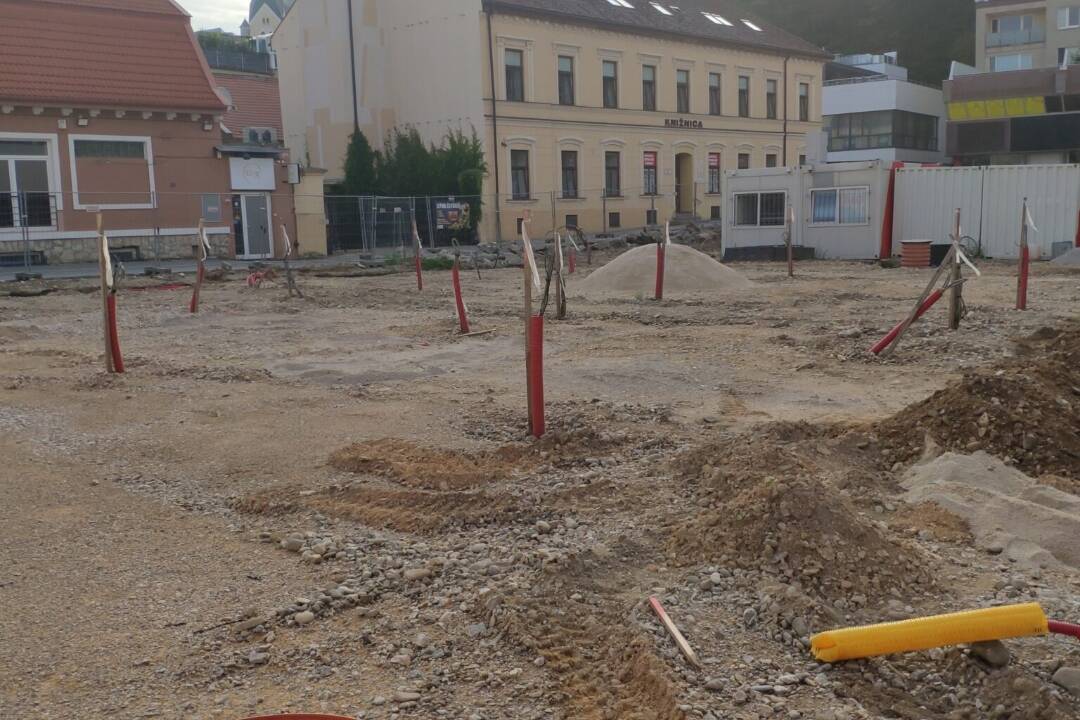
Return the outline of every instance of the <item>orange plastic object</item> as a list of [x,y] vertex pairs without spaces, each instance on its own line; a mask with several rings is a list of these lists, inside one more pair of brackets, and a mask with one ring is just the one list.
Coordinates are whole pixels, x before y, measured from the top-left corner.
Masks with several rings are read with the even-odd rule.
[[819,661],[834,662],[978,642],[1049,634],[1048,618],[1039,604],[1030,603],[956,613],[882,624],[823,632],[811,638],[812,652]]

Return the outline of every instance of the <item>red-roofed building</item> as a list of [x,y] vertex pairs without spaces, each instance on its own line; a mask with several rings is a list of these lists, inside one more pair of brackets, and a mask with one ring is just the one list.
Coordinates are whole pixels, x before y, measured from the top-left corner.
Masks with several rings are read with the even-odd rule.
[[221,125],[228,107],[215,90],[216,83],[191,30],[189,16],[174,0],[0,0],[0,261],[9,254],[31,254],[33,260],[52,263],[93,260],[97,210],[102,212],[114,251],[123,256],[137,258],[192,257],[199,218],[205,220],[217,256],[273,257],[272,229],[282,222],[294,228],[291,200],[275,218],[269,196],[276,191],[288,192],[285,167],[274,164],[268,178],[247,178],[248,193],[265,197],[265,202],[252,202],[250,219],[246,200],[233,191],[230,163],[223,155]]

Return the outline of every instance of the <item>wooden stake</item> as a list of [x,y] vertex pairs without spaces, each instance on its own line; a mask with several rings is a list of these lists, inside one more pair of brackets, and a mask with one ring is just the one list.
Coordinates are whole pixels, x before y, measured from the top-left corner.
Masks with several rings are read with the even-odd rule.
[[696,668],[700,668],[701,666],[696,654],[678,628],[668,615],[657,597],[653,596],[649,598],[649,604],[657,615],[668,632],[675,641],[680,651],[689,663]]
[[948,317],[950,330],[958,330],[961,322],[962,306],[962,267],[959,257],[956,252],[960,247],[961,225],[961,211],[958,207],[955,212],[952,237],[953,241],[952,266],[950,272],[950,282],[952,286],[949,294]]
[[898,330],[894,341],[880,353],[880,357],[888,357],[899,345],[901,340],[913,322],[919,317],[920,311],[926,301],[931,295],[941,276],[949,266],[956,258],[956,247],[954,244],[934,274],[907,317]]
[[530,435],[534,435],[533,418],[533,394],[531,390],[531,380],[532,376],[531,367],[532,356],[530,349],[530,319],[533,313],[532,306],[532,295],[533,291],[532,270],[527,253],[524,249],[524,244],[531,242],[526,227],[530,218],[527,210],[521,224],[521,233],[523,244],[523,288],[524,334],[525,340],[524,344],[526,364],[528,429]]
[[563,272],[564,262],[561,239],[559,234],[556,230],[555,235],[555,266],[556,318],[563,321],[566,317],[566,298],[564,286]]
[[109,274],[108,242],[104,230],[103,213],[97,212],[97,224],[99,253],[99,269],[103,309],[103,332],[106,370],[110,373],[116,372],[112,350],[111,334],[110,330],[111,326],[109,307],[109,295],[111,291]]

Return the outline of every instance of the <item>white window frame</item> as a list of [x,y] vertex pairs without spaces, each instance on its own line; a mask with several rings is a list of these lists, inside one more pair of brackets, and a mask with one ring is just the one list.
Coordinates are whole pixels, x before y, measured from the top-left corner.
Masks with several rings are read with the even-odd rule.
[[[157,205],[157,198],[152,145],[152,138],[147,136],[96,135],[70,134],[68,138],[72,193],[73,197],[73,209],[78,210],[98,209],[107,210],[131,210],[154,209]],[[149,190],[150,202],[145,204],[128,203],[108,204],[84,204],[80,201],[76,160],[75,143],[79,140],[113,142],[143,142],[145,152],[149,179]]]
[[[865,185],[857,186],[839,186],[815,188],[810,189],[810,206],[807,214],[810,226],[815,227],[863,227],[871,225],[870,210],[870,186]],[[841,192],[846,190],[860,190],[865,192],[866,219],[862,222],[841,222],[840,203]],[[836,196],[834,207],[835,222],[814,222],[814,194],[820,192],[829,192],[835,190]]]
[[[536,173],[537,143],[535,138],[527,137],[513,137],[504,140],[506,146],[505,150],[507,179],[507,186],[509,193],[508,203],[519,204],[534,204],[538,202],[536,184]],[[513,154],[514,150],[523,150],[528,152],[528,182],[529,198],[515,198],[513,188]]]
[[[1080,6],[1071,6],[1058,9],[1058,30],[1067,30],[1080,28]],[[1069,16],[1072,11],[1075,11],[1076,17],[1076,23],[1070,21]]]
[[[1025,70],[1034,68],[1034,59],[1032,53],[1026,53],[1018,52],[1016,53],[1007,53],[989,56],[989,70],[992,72],[1005,72]],[[1018,67],[1011,70],[998,70],[995,66],[998,60],[1005,57],[1014,58],[1028,58],[1028,67]]]
[[[59,189],[62,175],[61,170],[59,147],[59,138],[56,134],[11,132],[0,132],[0,140],[39,142],[46,141],[47,153],[46,157],[36,156],[4,156],[0,158],[4,160],[42,160],[46,161],[49,192],[55,200],[55,218],[63,208],[63,192]],[[19,239],[23,236],[21,224],[17,226],[0,230],[0,240],[9,239]],[[55,230],[57,226],[54,222],[53,226],[42,226]]]
[[[732,210],[731,219],[732,227],[745,229],[750,228],[761,228],[770,229],[783,228],[786,223],[763,225],[761,223],[761,196],[765,194],[779,194],[784,196],[784,212],[787,213],[788,203],[788,194],[786,190],[778,189],[773,190],[760,190],[732,193]],[[757,201],[756,224],[740,224],[738,221],[738,199],[743,196],[748,196],[751,195],[757,196]]]

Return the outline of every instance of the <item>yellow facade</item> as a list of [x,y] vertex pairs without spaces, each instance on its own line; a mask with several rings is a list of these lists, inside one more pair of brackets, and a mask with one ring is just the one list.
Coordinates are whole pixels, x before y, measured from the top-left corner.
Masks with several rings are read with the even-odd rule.
[[[535,237],[570,220],[590,232],[612,229],[611,213],[617,213],[620,228],[645,226],[650,208],[656,210],[655,221],[662,223],[678,212],[703,218],[726,214],[721,193],[710,193],[710,155],[719,155],[719,175],[738,167],[740,154],[749,155],[749,167],[761,168],[768,162],[793,166],[806,154],[806,133],[821,129],[821,89],[823,62],[820,58],[790,57],[694,41],[652,37],[497,13],[492,19],[496,119],[492,113],[490,63],[484,57],[486,140],[489,172],[494,173],[497,153],[502,239],[516,237],[518,219],[531,211],[530,231]],[[514,151],[528,151],[529,199],[514,199],[512,159]],[[564,198],[562,152],[577,152],[579,198]],[[507,101],[507,50],[512,63],[523,59],[524,101]],[[559,104],[559,57],[573,59],[574,105]],[[604,107],[603,62],[616,63],[618,108]],[[607,153],[619,153],[619,197],[605,197]],[[643,110],[643,68],[655,67],[656,111]],[[688,72],[690,112],[676,113],[678,71]],[[646,153],[656,153],[657,196],[647,194],[645,175]],[[739,77],[749,78],[750,117],[739,117]],[[711,74],[720,76],[720,115],[711,114],[709,89]],[[767,118],[767,86],[771,80],[776,88],[776,119]],[[800,84],[809,97],[808,119],[800,122]],[[495,182],[490,177],[485,190],[494,194]],[[490,221],[494,209],[488,200],[485,210]],[[498,147],[493,146],[497,126]]]

